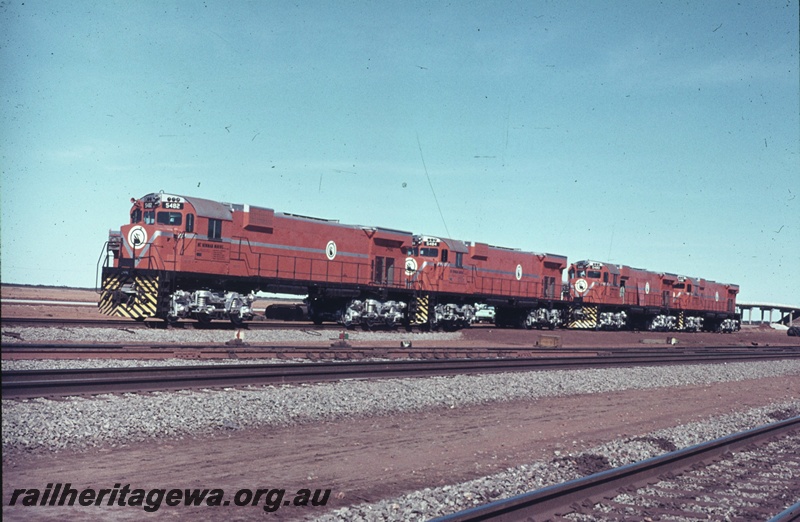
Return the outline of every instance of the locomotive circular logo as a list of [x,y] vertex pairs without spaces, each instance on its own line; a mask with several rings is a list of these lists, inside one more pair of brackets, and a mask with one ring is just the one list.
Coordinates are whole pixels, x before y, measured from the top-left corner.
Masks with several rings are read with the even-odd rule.
[[650,290],[650,287],[649,282],[646,282],[645,289],[645,293],[648,294],[649,294]]
[[515,276],[517,280],[521,280],[523,274],[523,270],[521,265],[519,263],[516,268]]
[[130,245],[134,247],[138,247],[145,244],[147,241],[147,233],[145,229],[141,226],[136,225],[129,230],[127,238]]
[[715,294],[715,301],[719,302],[719,293],[718,290]]
[[418,266],[416,260],[410,257],[405,259],[405,272],[407,276],[412,276],[417,270]]
[[337,252],[337,247],[335,242],[330,240],[327,244],[326,249],[326,255],[329,260],[333,260],[336,256]]
[[580,278],[582,279],[578,279],[575,283],[575,289],[578,293],[582,293],[586,291],[588,289],[588,285],[586,281],[587,280]]

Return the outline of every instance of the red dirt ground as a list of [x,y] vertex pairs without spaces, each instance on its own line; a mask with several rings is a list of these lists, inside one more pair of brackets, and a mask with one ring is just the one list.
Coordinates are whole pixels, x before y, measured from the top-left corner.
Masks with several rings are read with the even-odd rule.
[[[301,488],[332,488],[327,508],[284,508],[268,517],[272,519],[290,519],[356,503],[394,497],[408,491],[454,483],[490,474],[512,466],[554,456],[552,452],[585,449],[619,437],[642,435],[654,430],[800,396],[797,376],[719,384],[521,401],[371,418],[354,419],[281,428],[263,428],[229,432],[187,440],[157,440],[114,448],[106,447],[84,452],[64,452],[47,456],[3,454],[3,516],[5,520],[52,519],[92,520],[111,517],[133,521],[147,514],[136,508],[111,508],[104,506],[79,509],[52,507],[33,508],[7,505],[14,488],[44,488],[48,483],[69,482],[74,487],[114,488],[114,484],[131,484],[131,488],[223,488],[230,496],[240,488],[285,488],[291,493]],[[262,508],[162,508],[156,515],[180,519],[195,517],[219,521],[264,519]]]

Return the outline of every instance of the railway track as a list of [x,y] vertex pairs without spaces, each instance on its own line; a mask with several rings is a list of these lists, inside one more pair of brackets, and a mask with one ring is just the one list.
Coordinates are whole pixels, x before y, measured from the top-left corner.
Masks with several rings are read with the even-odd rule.
[[652,520],[768,520],[796,520],[800,515],[798,496],[800,485],[800,416],[785,420],[666,454],[661,456],[491,503],[435,519],[440,522],[470,522],[486,520],[564,520],[581,521]]
[[705,353],[701,354],[681,354],[615,355],[580,357],[495,358],[491,359],[435,359],[415,360],[258,364],[234,365],[189,365],[185,366],[52,370],[18,370],[2,372],[2,398],[22,398],[94,394],[116,392],[133,392],[217,387],[317,382],[352,379],[423,377],[477,373],[511,372],[687,364],[702,364],[751,360],[770,360],[800,357],[800,354],[728,354]]
[[[551,349],[521,346],[471,346],[459,345],[432,347],[428,346],[407,347],[341,346],[336,342],[323,346],[310,346],[263,344],[249,344],[232,342],[228,344],[178,343],[19,343],[2,343],[2,360],[53,359],[236,359],[263,358],[288,359],[331,360],[374,358],[395,359],[406,358],[465,359],[538,357],[592,357],[616,355],[648,357],[658,355],[680,357],[713,355],[719,358],[727,356],[733,359],[746,358],[784,358],[796,356],[799,352],[796,347],[755,347],[735,346],[673,347],[665,354],[649,348],[616,348],[600,347]],[[311,330],[314,339],[322,334]],[[337,339],[322,337],[327,342]]]
[[93,328],[114,328],[137,329],[147,328],[158,329],[183,329],[230,330],[249,329],[253,330],[264,329],[295,329],[299,327],[317,330],[341,330],[343,326],[336,324],[329,324],[315,325],[309,322],[297,322],[262,319],[245,323],[239,327],[228,321],[213,321],[206,323],[189,320],[182,320],[171,324],[159,319],[155,319],[138,322],[130,319],[58,319],[37,317],[39,318],[11,318],[3,320],[4,326],[70,327]]

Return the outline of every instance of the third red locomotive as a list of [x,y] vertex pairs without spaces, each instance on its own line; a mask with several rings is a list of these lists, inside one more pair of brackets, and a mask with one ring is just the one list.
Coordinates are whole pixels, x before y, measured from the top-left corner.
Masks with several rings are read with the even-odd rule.
[[723,284],[712,281],[666,273],[657,273],[622,265],[606,264],[594,261],[579,261],[570,265],[568,273],[569,289],[571,298],[570,327],[575,328],[613,329],[634,328],[642,330],[665,331],[675,330],[688,331],[704,330],[729,332],[738,329],[739,324],[735,316],[735,302],[739,289],[738,285]]

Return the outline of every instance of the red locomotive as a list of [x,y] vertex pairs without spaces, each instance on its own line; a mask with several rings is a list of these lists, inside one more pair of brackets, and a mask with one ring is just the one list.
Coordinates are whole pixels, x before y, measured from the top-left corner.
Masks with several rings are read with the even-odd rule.
[[[561,299],[562,274],[567,262],[566,257],[552,254],[540,254],[476,243],[414,235],[411,246],[405,248],[406,285],[421,295],[417,299],[416,314],[410,324],[441,323],[463,326],[471,323],[475,314],[474,302],[495,306],[495,323],[500,326],[555,327],[560,325],[564,304]],[[428,296],[435,297],[437,303],[431,308]],[[426,316],[426,310],[433,311],[434,317]]]
[[566,256],[534,253],[383,228],[341,224],[336,221],[288,214],[257,206],[223,203],[161,192],[131,200],[130,222],[110,234],[102,272],[101,312],[141,320],[154,316],[171,322],[188,317],[203,322],[224,318],[238,324],[253,318],[252,302],[257,291],[305,295],[310,318],[316,323],[335,320],[348,327],[411,327],[456,329],[473,323],[477,306],[493,306],[497,326],[568,328],[731,331],[739,327],[734,305],[739,286],[583,260],[570,266],[568,287],[562,288],[562,274],[567,265]]
[[256,291],[306,295],[312,321],[335,320],[347,326],[411,326],[457,328],[472,323],[476,302],[495,305],[499,323],[555,327],[562,322],[564,303],[561,298],[561,282],[567,259],[563,256],[530,253],[383,228],[341,224],[335,221],[287,214],[265,208],[162,193],[152,193],[132,202],[129,223],[110,233],[102,274],[100,309],[104,314],[124,316],[137,320],[156,317],[171,321],[189,317],[205,323],[213,319],[228,319],[237,325],[253,317],[251,306]]
[[568,273],[571,302],[569,328],[613,329],[634,328],[643,330],[666,331],[672,330],[732,332],[740,326],[735,313],[735,302],[739,289],[738,285],[724,284],[697,278],[692,278],[666,273],[657,273],[621,265],[606,264],[594,261],[579,261],[570,265]]

